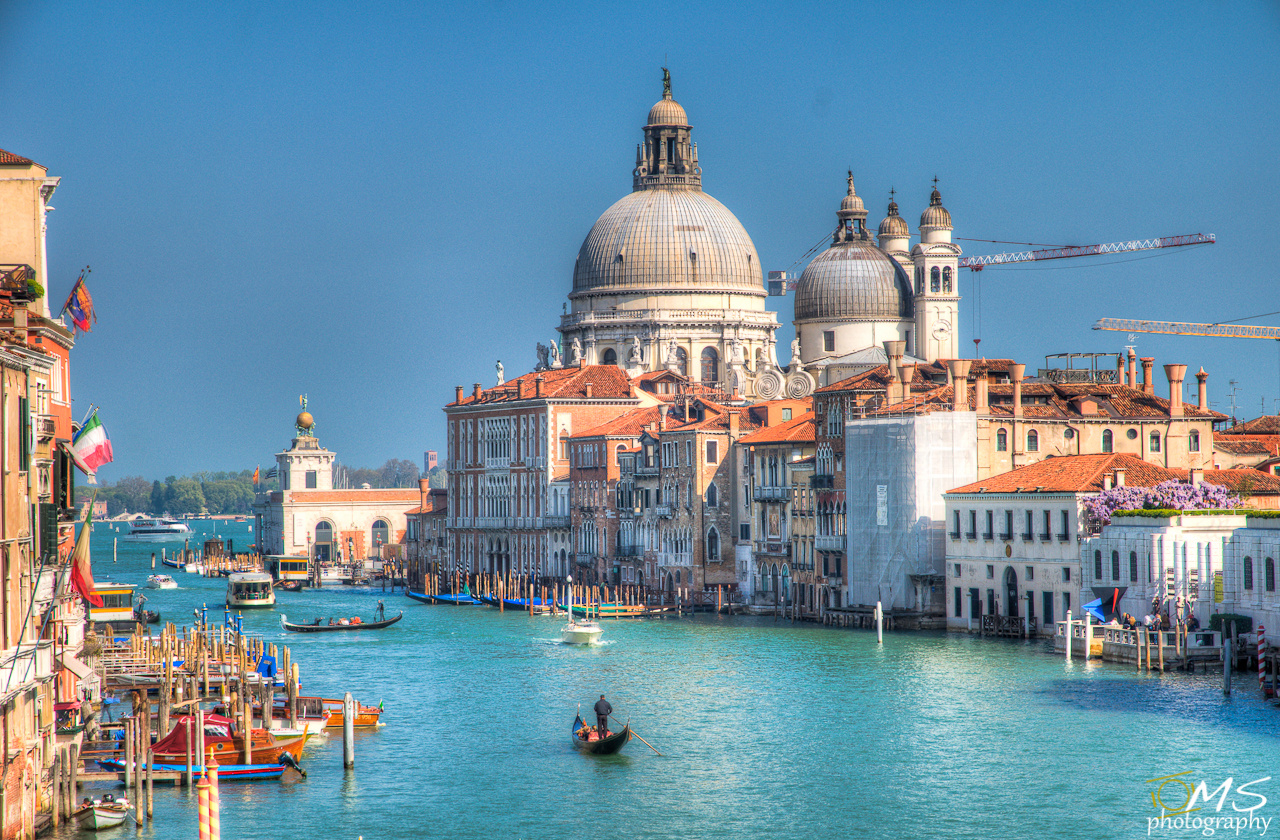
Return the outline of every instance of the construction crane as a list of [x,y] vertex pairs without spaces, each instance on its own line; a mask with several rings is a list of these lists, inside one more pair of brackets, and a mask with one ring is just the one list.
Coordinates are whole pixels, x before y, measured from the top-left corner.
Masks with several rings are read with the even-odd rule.
[[[1204,244],[1213,244],[1217,241],[1214,234],[1197,234],[1184,235],[1081,246],[1072,246],[980,256],[964,257],[958,261],[958,266],[977,272],[983,270],[986,266],[1117,253]],[[797,289],[798,279],[793,272],[781,271],[769,271],[767,287],[769,296],[781,296]]]
[[1092,329],[1140,333],[1152,333],[1197,336],[1239,338],[1252,338],[1280,340],[1280,327],[1248,325],[1193,323],[1103,318],[1096,322]]
[[1195,234],[1082,246],[1072,246],[980,256],[964,257],[958,261],[959,267],[979,271],[990,265],[1046,260],[1136,251],[1201,244],[1215,244],[1215,234],[1200,234]]

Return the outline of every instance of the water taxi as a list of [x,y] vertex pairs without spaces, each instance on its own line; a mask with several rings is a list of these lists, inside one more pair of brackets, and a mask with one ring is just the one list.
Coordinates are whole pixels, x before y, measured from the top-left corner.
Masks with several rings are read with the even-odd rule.
[[174,589],[178,588],[174,578],[166,574],[155,574],[148,576],[148,587],[154,589]]
[[118,584],[103,582],[95,584],[95,593],[103,599],[103,607],[89,606],[90,621],[102,623],[134,621],[134,593],[137,586],[130,584]]
[[180,540],[188,538],[193,532],[189,525],[177,520],[155,518],[157,519],[140,519],[134,520],[130,523],[131,529],[129,533],[124,535],[122,539],[132,541],[153,541]]
[[269,608],[275,605],[275,593],[271,576],[261,572],[242,572],[229,575],[226,599],[226,605],[233,609],[256,608]]

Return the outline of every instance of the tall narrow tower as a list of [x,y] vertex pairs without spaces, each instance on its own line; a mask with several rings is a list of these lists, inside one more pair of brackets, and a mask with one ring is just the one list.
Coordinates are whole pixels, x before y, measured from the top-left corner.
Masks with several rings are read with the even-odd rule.
[[958,358],[958,318],[960,297],[958,293],[958,259],[962,250],[951,241],[952,218],[943,205],[935,181],[929,205],[922,214],[919,227],[920,241],[912,250],[911,257],[914,266],[913,287],[917,338],[915,355],[928,361]]

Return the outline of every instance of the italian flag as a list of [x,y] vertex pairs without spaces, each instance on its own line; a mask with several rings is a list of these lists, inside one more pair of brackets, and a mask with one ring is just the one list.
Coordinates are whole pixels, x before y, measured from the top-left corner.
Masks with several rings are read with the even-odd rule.
[[96,483],[94,479],[97,467],[113,461],[112,447],[105,428],[101,423],[95,410],[89,419],[74,437],[71,452],[76,465],[86,473],[91,483]]

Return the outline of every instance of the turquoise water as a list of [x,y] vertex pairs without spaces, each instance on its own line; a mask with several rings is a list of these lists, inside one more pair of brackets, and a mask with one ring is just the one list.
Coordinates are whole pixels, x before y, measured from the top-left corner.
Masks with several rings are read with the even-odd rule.
[[[605,645],[585,650],[556,643],[560,619],[527,617],[483,607],[432,607],[365,587],[279,594],[277,610],[246,613],[246,627],[293,649],[307,693],[339,697],[348,690],[364,703],[386,702],[385,728],[356,736],[356,769],[344,773],[340,737],[313,740],[302,757],[309,778],[295,783],[228,783],[223,786],[222,834],[228,838],[490,838],[1019,837],[1146,837],[1152,778],[1189,770],[1215,788],[1229,775],[1239,784],[1275,773],[1280,711],[1263,701],[1247,674],[1236,674],[1236,693],[1224,699],[1220,674],[1143,676],[1113,665],[1066,663],[1040,643],[1006,643],[939,634],[887,634],[879,647],[873,633],[729,617],[606,623]],[[588,708],[601,692],[663,756],[634,739],[617,757],[580,756],[569,744],[569,728],[578,705]],[[370,617],[379,596],[406,618],[387,631],[365,634],[286,634],[278,628],[280,611],[297,620],[356,614]],[[181,623],[203,602],[220,616],[224,581],[177,573],[181,590],[148,592],[148,606]],[[195,796],[181,788],[156,787],[156,820],[141,833],[150,838],[192,838],[196,833]],[[113,567],[110,532],[95,526],[95,578],[144,584],[152,547],[122,546]],[[1251,786],[1270,800],[1257,815],[1280,816],[1280,781]],[[226,532],[249,541],[246,523],[220,526]],[[108,831],[107,838],[138,834],[131,828]],[[1190,830],[1158,836],[1202,836]],[[1241,808],[1258,801],[1241,795]]]

